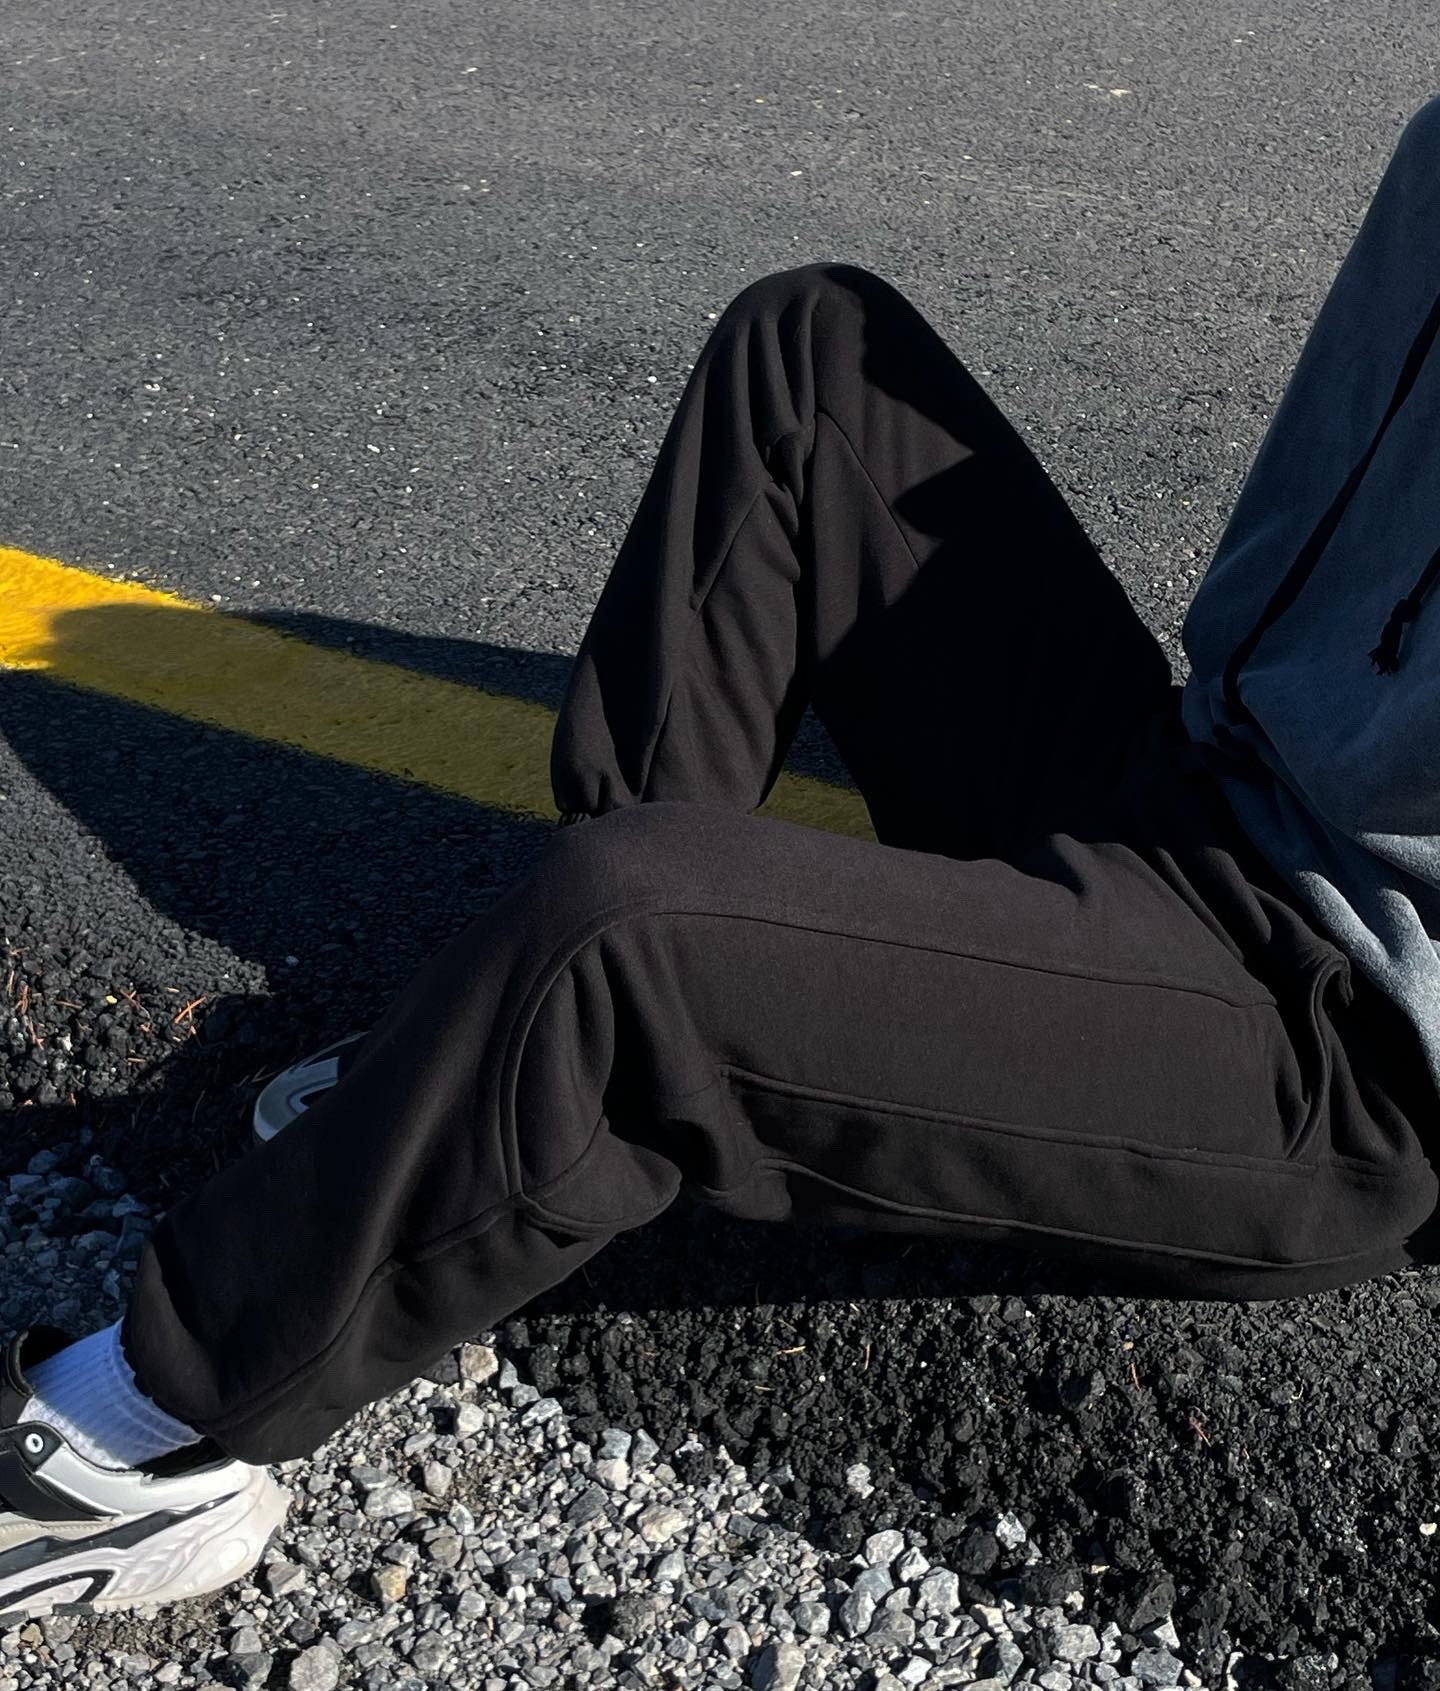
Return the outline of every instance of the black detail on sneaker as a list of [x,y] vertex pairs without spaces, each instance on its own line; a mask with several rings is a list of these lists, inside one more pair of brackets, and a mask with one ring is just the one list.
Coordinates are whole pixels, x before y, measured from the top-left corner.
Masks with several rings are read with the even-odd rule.
[[[40,1522],[102,1521],[114,1518],[111,1512],[86,1506],[59,1492],[36,1472],[37,1465],[53,1454],[61,1442],[59,1435],[47,1426],[32,1422],[0,1430],[0,1505],[12,1512]],[[36,1442],[38,1448],[32,1452],[25,1449],[26,1440]]]
[[[98,1570],[76,1570],[58,1579],[43,1579],[18,1591],[7,1593],[0,1601],[9,1604],[19,1604],[56,1586],[69,1585],[79,1579],[88,1579],[93,1582],[82,1598],[70,1600],[57,1606],[57,1612],[84,1612],[92,1609],[94,1599],[102,1593],[113,1577],[115,1569]],[[20,1608],[12,1611],[0,1611],[0,1628],[26,1618],[26,1610]]]
[[8,1425],[17,1420],[24,1404],[34,1393],[22,1367],[22,1355],[27,1366],[45,1360],[71,1344],[70,1336],[57,1327],[38,1325],[13,1335],[0,1356],[0,1425]]
[[207,1436],[195,1442],[177,1448],[150,1460],[133,1464],[136,1471],[156,1477],[175,1477],[218,1462],[230,1460],[227,1453],[212,1439]]
[[[213,1509],[221,1499],[209,1500],[188,1510],[161,1510],[127,1521],[112,1529],[78,1539],[57,1539],[47,1535],[24,1543],[0,1554],[0,1578],[11,1577],[37,1567],[54,1558],[111,1549],[128,1549],[177,1523]],[[3,1593],[0,1602],[10,1602],[25,1593]]]

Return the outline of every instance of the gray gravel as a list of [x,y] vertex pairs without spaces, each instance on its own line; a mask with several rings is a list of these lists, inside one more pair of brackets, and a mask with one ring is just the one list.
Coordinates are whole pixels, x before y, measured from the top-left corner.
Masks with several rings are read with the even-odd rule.
[[[1108,1685],[1119,1691],[1202,1684],[1170,1619],[1157,1615],[1128,1659],[1117,1645],[1123,1627],[1073,1624],[1079,1593],[1054,1606],[962,1604],[955,1570],[930,1562],[899,1530],[875,1530],[843,1575],[822,1575],[820,1554],[800,1536],[756,1518],[786,1474],[751,1475],[719,1448],[717,1469],[704,1483],[686,1487],[644,1428],[609,1428],[596,1448],[572,1437],[564,1410],[496,1355],[491,1332],[454,1354],[448,1385],[426,1377],[360,1413],[309,1458],[278,1467],[295,1501],[254,1576],[204,1600],[112,1617],[61,1617],[0,1632],[0,1691],[68,1685],[291,1687],[291,1691],[414,1691],[431,1686],[520,1691],[553,1686],[822,1688],[973,1687],[1037,1686]],[[149,1222],[98,1157],[83,1178],[53,1172],[57,1155],[43,1150],[7,1181],[0,1206],[6,1273],[1,1316],[10,1321],[48,1295],[54,1316],[79,1330],[116,1318]],[[1027,1540],[1024,1525],[1007,1513],[987,1523],[1000,1543],[1017,1551]],[[845,1484],[861,1499],[871,1489],[864,1463],[847,1466]]]

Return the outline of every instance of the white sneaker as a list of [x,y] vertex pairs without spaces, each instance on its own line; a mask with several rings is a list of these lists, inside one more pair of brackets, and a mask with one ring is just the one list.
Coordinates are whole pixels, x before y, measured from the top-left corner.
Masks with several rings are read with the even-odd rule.
[[355,1061],[368,1034],[361,1032],[346,1037],[324,1047],[286,1068],[268,1082],[257,1098],[253,1113],[253,1135],[258,1144],[266,1143],[292,1122],[322,1094],[337,1084]]
[[56,1328],[37,1326],[10,1340],[0,1361],[0,1629],[50,1614],[118,1610],[185,1599],[223,1587],[252,1570],[287,1512],[290,1496],[265,1469],[229,1458],[208,1439],[141,1467],[115,1471],[86,1460],[50,1425],[24,1419],[33,1392],[21,1368],[54,1354],[71,1340]]

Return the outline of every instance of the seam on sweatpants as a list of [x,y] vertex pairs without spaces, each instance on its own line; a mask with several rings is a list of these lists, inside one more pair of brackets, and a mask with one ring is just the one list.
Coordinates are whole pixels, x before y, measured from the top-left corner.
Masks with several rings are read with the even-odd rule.
[[1046,1129],[1027,1124],[1011,1124],[971,1113],[961,1114],[827,1090],[765,1075],[730,1062],[718,1065],[720,1072],[738,1076],[741,1085],[855,1106],[878,1113],[964,1125],[980,1131],[1032,1139],[1045,1143],[1062,1142],[1088,1149],[1117,1150],[1161,1160],[1183,1161],[1231,1172],[1279,1173],[1310,1178],[1330,1167],[1348,1181],[1376,1185],[1407,1184],[1432,1165],[1422,1155],[1399,1159],[1391,1166],[1380,1166],[1370,1160],[1326,1153],[1311,1161],[1247,1156],[1240,1153],[1171,1150],[1120,1136],[1077,1136],[1064,1129]]
[[[1042,1236],[1057,1235],[1129,1250],[1268,1269],[1319,1267],[1365,1259],[1375,1254],[1375,1248],[1328,1257],[1307,1257],[1297,1262],[1291,1258],[1259,1258],[1182,1246],[1152,1243],[1071,1228],[965,1212],[905,1206],[874,1198],[872,1194],[811,1170],[804,1165],[782,1158],[761,1158],[753,1167],[801,1174],[831,1188],[874,1203],[894,1213],[945,1220],[953,1219],[996,1228],[1012,1228]],[[708,1190],[697,1186],[695,1190],[703,1194]],[[736,1189],[728,1188],[721,1196]]]
[[1165,1148],[1121,1135],[1082,1135],[1068,1129],[1009,1122],[971,1112],[949,1112],[930,1107],[878,1099],[794,1083],[731,1064],[721,1064],[722,1071],[737,1077],[742,1088],[854,1107],[870,1113],[958,1126],[1002,1137],[1029,1140],[1041,1145],[1061,1144],[1079,1149],[1112,1152],[1163,1162],[1173,1161],[1206,1167],[1278,1174],[1304,1179],[1314,1178],[1315,1165],[1286,1159]]
[[817,419],[823,417],[830,423],[849,452],[856,466],[872,490],[890,520],[891,526],[911,557],[918,572],[923,566],[913,547],[895,515],[889,499],[875,481],[863,459],[843,427],[835,417],[823,407],[817,406],[815,414]]
[[[683,657],[707,603],[725,573],[735,546],[767,488],[776,485],[768,473],[768,458],[778,445],[814,425],[802,423],[784,432],[761,450],[761,458],[766,461],[767,476],[759,485],[741,513],[721,554],[709,584],[699,600],[691,604],[691,615],[683,636],[677,643],[677,654]],[[658,725],[642,764],[639,786],[642,802],[654,763],[667,731],[675,700],[680,674],[678,663],[671,679]]]

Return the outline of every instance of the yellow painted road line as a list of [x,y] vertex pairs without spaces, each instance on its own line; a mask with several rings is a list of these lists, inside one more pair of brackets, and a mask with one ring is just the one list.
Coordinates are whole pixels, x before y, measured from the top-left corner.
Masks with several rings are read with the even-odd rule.
[[[0,547],[0,668],[37,671],[57,680],[166,713],[384,774],[511,812],[553,819],[557,814],[549,788],[549,756],[555,713],[546,706],[311,644],[292,635],[132,582],[110,580],[56,561]],[[760,813],[860,838],[874,838],[865,804],[855,791],[784,771]]]

